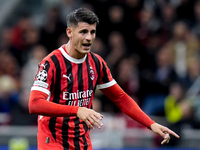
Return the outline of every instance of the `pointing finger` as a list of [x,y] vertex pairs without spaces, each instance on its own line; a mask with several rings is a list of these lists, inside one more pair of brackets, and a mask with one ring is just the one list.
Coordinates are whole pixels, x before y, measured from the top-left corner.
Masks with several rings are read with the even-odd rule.
[[180,138],[180,136],[171,130],[169,128],[167,132],[172,135],[178,138]]

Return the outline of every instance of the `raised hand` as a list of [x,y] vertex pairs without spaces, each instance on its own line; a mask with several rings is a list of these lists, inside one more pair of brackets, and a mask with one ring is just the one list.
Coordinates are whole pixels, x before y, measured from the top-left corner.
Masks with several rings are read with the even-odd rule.
[[82,120],[92,129],[94,129],[94,127],[99,128],[100,128],[104,125],[103,124],[101,121],[103,119],[103,115],[102,115],[99,113],[94,111],[94,110],[83,107],[79,107],[77,112],[77,116]]

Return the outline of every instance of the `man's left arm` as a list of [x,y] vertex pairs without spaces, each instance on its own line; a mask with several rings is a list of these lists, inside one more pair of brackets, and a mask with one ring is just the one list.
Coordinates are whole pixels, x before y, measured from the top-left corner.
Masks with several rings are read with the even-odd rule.
[[134,100],[127,94],[124,92],[118,84],[116,84],[108,88],[100,89],[109,99],[115,103],[117,107],[130,117],[140,123],[149,128],[154,132],[158,134],[164,138],[164,139],[161,143],[161,144],[168,143],[170,138],[169,134],[171,134],[178,138],[180,137],[174,132],[166,127],[163,126],[157,123],[151,119],[148,115],[144,113]]

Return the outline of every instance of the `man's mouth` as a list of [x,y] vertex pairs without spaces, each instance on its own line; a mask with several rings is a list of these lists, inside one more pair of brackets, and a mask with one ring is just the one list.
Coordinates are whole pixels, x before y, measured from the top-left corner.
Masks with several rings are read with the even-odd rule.
[[82,45],[85,47],[90,47],[91,45],[91,43],[83,43]]

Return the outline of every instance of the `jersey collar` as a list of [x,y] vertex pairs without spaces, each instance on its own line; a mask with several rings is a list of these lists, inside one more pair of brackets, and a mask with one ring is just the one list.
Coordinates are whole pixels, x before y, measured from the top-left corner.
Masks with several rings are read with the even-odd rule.
[[79,64],[84,62],[87,56],[86,54],[83,58],[79,59],[76,59],[72,57],[65,51],[63,47],[65,46],[61,46],[59,49],[65,58],[74,63]]

